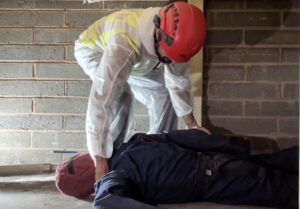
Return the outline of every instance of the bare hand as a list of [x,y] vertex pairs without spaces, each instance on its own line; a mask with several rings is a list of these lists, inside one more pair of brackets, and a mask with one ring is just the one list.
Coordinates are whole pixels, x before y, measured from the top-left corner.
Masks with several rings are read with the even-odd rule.
[[198,126],[191,127],[191,129],[194,129],[192,128],[197,129],[206,133],[210,135],[211,135],[211,132],[207,129],[203,127],[201,127],[197,125]]
[[95,180],[98,181],[100,179],[108,172],[109,168],[108,164],[107,159],[99,156],[95,156]]
[[190,113],[184,116],[183,117],[185,123],[188,129],[198,129],[210,135],[211,135],[211,132],[207,129],[203,127],[200,127],[194,117],[193,113]]

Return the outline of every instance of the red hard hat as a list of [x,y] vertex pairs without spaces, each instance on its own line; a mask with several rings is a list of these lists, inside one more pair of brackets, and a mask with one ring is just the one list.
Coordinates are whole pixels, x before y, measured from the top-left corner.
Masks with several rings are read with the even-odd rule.
[[58,164],[56,169],[55,180],[56,186],[60,192],[64,193],[64,194],[78,198],[83,198],[88,196],[94,192],[95,174],[95,169],[93,161],[89,154],[79,154],[75,156]]
[[176,2],[161,8],[159,12],[160,26],[162,33],[162,37],[159,42],[159,46],[163,49],[168,58],[172,59],[173,61],[182,63],[187,62],[201,49],[204,43],[206,31],[206,23],[205,18],[201,10],[197,7],[192,4],[184,2]]

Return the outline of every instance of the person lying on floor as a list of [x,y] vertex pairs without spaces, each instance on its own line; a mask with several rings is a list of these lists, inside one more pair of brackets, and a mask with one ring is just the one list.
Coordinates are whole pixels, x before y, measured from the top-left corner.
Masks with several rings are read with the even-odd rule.
[[128,143],[124,143],[116,149],[109,161],[110,171],[95,183],[95,196],[93,204],[93,209],[158,209],[157,204],[196,202],[213,202],[227,204],[242,204],[281,208],[298,208],[298,162],[299,148],[295,147],[270,154],[250,155],[250,145],[248,141],[239,137],[208,134],[196,129],[172,131],[168,133],[148,135],[141,133],[135,134]]

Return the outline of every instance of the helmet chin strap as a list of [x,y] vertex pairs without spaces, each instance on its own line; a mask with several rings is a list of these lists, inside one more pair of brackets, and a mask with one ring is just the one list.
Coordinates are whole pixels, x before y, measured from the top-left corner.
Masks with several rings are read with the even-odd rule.
[[[165,56],[161,56],[158,49],[159,47],[159,43],[163,37],[163,41],[168,45],[170,45],[173,43],[173,39],[163,32],[160,27],[160,17],[157,15],[155,15],[153,19],[154,25],[155,23],[155,28],[153,31],[154,46],[155,52],[160,62],[164,63],[165,64],[169,64],[173,62],[169,59],[169,58]],[[155,66],[157,67],[159,64],[159,63]]]
[[155,15],[153,19],[154,25],[155,23],[155,28],[158,29],[158,36],[157,38],[158,42],[162,40],[163,40],[166,45],[170,46],[172,45],[174,41],[173,38],[166,34],[160,27],[160,17],[157,15]]
[[[161,54],[160,54],[158,49],[159,47],[159,40],[157,38],[156,29],[158,28],[155,28],[153,32],[154,44],[154,46],[155,52],[160,62],[164,63],[165,64],[169,64],[173,62],[169,59],[169,58],[165,56],[161,56]],[[156,68],[158,65],[157,63],[157,65]]]

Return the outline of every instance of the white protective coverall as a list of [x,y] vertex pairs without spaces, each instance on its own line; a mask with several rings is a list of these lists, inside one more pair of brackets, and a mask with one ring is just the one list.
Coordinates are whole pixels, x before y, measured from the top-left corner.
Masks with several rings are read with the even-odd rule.
[[78,63],[93,82],[90,93],[88,104],[86,122],[87,147],[93,159],[96,155],[107,158],[111,157],[114,143],[122,141],[128,133],[130,128],[132,119],[131,108],[134,101],[132,95],[139,101],[147,107],[150,120],[150,128],[149,133],[159,133],[163,131],[169,131],[177,128],[177,119],[176,115],[180,117],[192,112],[191,97],[190,92],[189,67],[189,63],[173,63],[164,65],[160,64],[158,68],[153,69],[159,61],[155,53],[153,35],[154,27],[153,18],[155,14],[158,14],[160,8],[150,8],[146,9],[138,9],[122,10],[111,14],[97,21],[81,34],[79,38],[75,43],[75,49],[74,53]]

